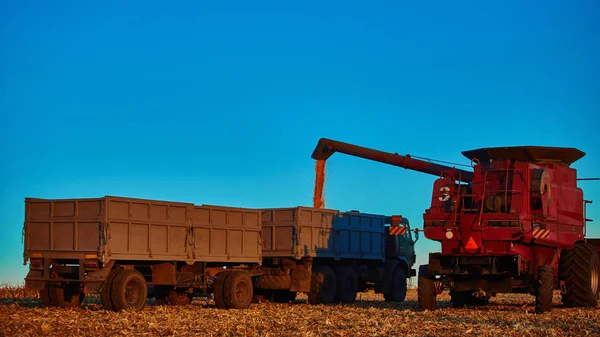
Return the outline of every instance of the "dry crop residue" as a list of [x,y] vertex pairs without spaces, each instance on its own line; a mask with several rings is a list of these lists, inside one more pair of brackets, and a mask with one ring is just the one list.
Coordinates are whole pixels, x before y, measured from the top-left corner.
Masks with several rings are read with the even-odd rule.
[[420,311],[417,306],[417,294],[415,289],[409,289],[405,303],[390,303],[383,301],[382,296],[371,292],[359,294],[354,305],[308,305],[304,294],[300,294],[294,302],[286,304],[256,303],[246,310],[217,310],[211,300],[207,303],[197,299],[187,306],[158,306],[152,299],[141,312],[127,311],[118,313],[102,310],[99,299],[95,296],[86,297],[81,309],[43,308],[38,298],[13,299],[9,298],[0,299],[0,336],[266,336],[492,336],[600,336],[600,310],[596,308],[559,308],[560,294],[556,293],[554,300],[555,307],[552,312],[540,315],[534,314],[534,297],[527,295],[499,295],[487,306],[474,308],[456,309],[451,307],[448,294],[444,293],[438,299],[439,310],[433,311]]
[[313,198],[313,207],[318,208],[324,208],[325,206],[324,192],[325,174],[325,166],[326,160],[316,160],[315,167],[316,174],[314,191]]

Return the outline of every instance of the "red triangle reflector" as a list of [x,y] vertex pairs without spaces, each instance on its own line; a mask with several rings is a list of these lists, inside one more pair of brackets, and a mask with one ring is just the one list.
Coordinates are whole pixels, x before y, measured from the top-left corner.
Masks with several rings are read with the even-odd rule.
[[467,249],[478,249],[478,245],[476,243],[471,236],[468,241],[466,246],[464,247]]

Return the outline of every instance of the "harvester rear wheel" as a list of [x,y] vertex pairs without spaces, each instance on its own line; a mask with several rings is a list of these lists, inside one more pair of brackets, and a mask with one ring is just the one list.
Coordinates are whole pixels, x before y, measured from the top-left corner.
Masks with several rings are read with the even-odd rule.
[[114,269],[110,271],[104,284],[102,287],[100,295],[103,308],[107,310],[114,311],[114,307],[112,303],[111,296],[111,289],[115,276],[123,269]]
[[428,265],[422,265],[419,267],[418,288],[418,302],[421,309],[426,310],[435,310],[436,306],[436,295],[434,283],[434,279],[428,274]]
[[599,283],[600,275],[600,258],[595,246],[583,243],[577,243],[571,248],[563,252],[560,263],[560,279],[565,281],[566,292],[562,297],[563,304],[567,307],[594,307],[600,295],[600,287]]
[[358,288],[358,278],[356,274],[352,268],[348,266],[340,266],[335,269],[336,272],[335,275],[337,281],[336,290],[337,294],[336,298],[343,303],[351,303],[355,302],[357,294]]
[[244,271],[236,271],[231,273],[225,280],[223,291],[223,299],[225,304],[228,309],[245,309],[249,307],[253,298],[253,284],[250,275]]
[[536,295],[535,309],[536,313],[541,313],[548,312],[552,310],[552,304],[553,292],[555,288],[554,267],[547,265],[542,265],[538,267],[538,273]]
[[337,284],[335,274],[329,265],[319,265],[313,268],[311,277],[310,292],[308,298],[308,302],[311,304],[328,304],[333,302],[336,294]]
[[394,270],[392,276],[390,284],[390,290],[388,294],[384,294],[385,301],[401,302],[405,300],[407,288],[407,283],[406,274],[402,266],[397,266]]
[[134,269],[126,269],[128,270],[123,270],[116,275],[110,287],[111,299],[114,312],[129,309],[140,310],[145,306],[147,298],[148,292],[146,281],[141,273]]

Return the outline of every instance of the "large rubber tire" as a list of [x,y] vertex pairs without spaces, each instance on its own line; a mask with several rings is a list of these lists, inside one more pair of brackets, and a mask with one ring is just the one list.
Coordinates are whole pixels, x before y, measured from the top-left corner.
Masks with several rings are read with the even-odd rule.
[[249,307],[252,302],[253,296],[253,285],[252,280],[248,273],[244,271],[234,271],[225,280],[223,291],[223,298],[225,305],[228,309],[245,309]]
[[350,304],[355,302],[357,296],[358,288],[358,278],[355,272],[351,267],[347,266],[340,266],[335,269],[335,277],[337,282],[336,289],[336,300],[341,302]]
[[554,267],[547,265],[540,265],[538,268],[537,287],[536,291],[535,312],[538,313],[550,312],[552,309],[552,304],[553,292],[555,287]]
[[219,309],[227,309],[223,297],[223,292],[225,282],[227,278],[231,273],[228,271],[222,271],[216,275],[213,281],[213,295],[215,303],[215,307]]
[[120,273],[123,269],[114,269],[109,272],[109,274],[101,290],[100,295],[103,308],[106,310],[114,311],[114,307],[112,303],[111,296],[111,287],[116,275]]
[[596,306],[596,302],[600,295],[599,283],[600,275],[600,259],[596,247],[588,244],[578,243],[571,248],[564,251],[561,258],[559,279],[565,281],[566,292],[562,297],[562,301],[565,307],[591,307]]
[[82,303],[84,299],[85,294],[81,292],[79,288],[79,284],[75,283],[71,283],[64,286],[53,286],[49,288],[49,292],[50,302],[53,306],[62,307],[79,307]]
[[385,301],[392,302],[402,302],[405,300],[407,289],[407,281],[406,274],[402,266],[397,266],[394,270],[392,274],[390,285],[390,292],[384,295]]
[[139,310],[143,309],[146,303],[148,293],[146,281],[141,273],[134,269],[129,269],[125,270],[122,270],[114,279],[110,287],[111,298],[114,311],[119,311],[131,309],[135,310]]
[[418,284],[418,303],[420,308],[424,310],[436,310],[436,294],[434,284],[434,279],[429,276],[427,271],[428,265],[422,265],[419,267]]
[[333,302],[335,298],[337,290],[337,283],[335,275],[331,267],[324,265],[319,265],[313,268],[312,272],[309,296],[307,301],[311,304],[328,304]]

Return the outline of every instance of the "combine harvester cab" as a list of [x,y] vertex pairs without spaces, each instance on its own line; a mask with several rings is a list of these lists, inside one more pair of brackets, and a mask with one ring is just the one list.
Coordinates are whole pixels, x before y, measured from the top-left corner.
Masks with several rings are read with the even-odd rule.
[[583,193],[577,185],[576,170],[569,166],[586,154],[576,149],[532,146],[488,148],[462,152],[472,162],[473,172],[458,169],[412,158],[322,138],[313,153],[313,159],[326,160],[336,151],[438,176],[434,182],[430,206],[423,215],[425,237],[441,243],[441,252],[429,254],[429,263],[419,267],[419,304],[421,308],[432,310],[436,308],[436,295],[449,288],[453,306],[485,305],[496,293],[529,293],[536,297],[536,313],[551,311],[553,290],[561,290],[563,304],[568,307],[586,307],[595,306],[599,297],[600,259],[598,253],[598,239],[586,239],[585,234],[586,220]]

